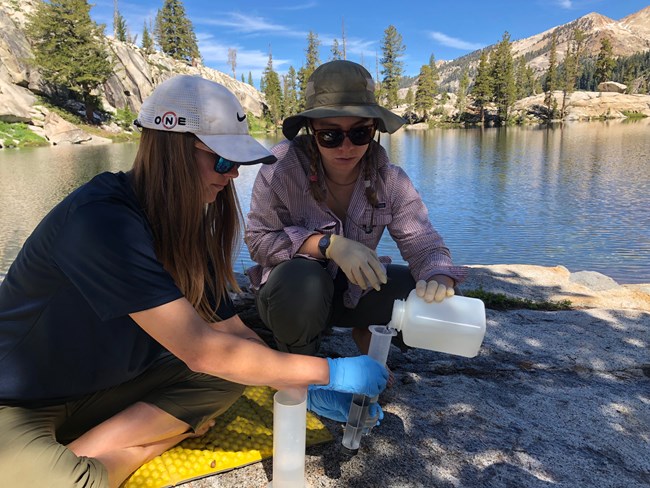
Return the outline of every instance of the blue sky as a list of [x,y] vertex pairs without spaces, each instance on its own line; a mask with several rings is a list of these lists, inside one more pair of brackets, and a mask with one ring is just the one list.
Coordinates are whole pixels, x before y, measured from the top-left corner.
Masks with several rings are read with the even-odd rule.
[[[272,51],[274,70],[283,75],[291,65],[297,70],[304,64],[308,32],[315,32],[320,42],[320,60],[325,61],[330,58],[332,42],[336,38],[341,45],[343,26],[345,30],[347,58],[363,64],[376,76],[376,61],[381,55],[381,42],[387,27],[393,24],[402,36],[406,49],[403,59],[405,74],[415,76],[433,53],[437,60],[450,60],[499,41],[506,30],[513,40],[528,37],[595,11],[617,21],[650,5],[648,0],[414,0],[373,1],[307,0],[300,2],[280,0],[233,1],[229,0],[185,0],[183,4],[195,30],[205,65],[231,74],[228,62],[228,48],[237,50],[237,79],[251,72],[256,86],[268,60],[268,54]],[[164,0],[118,0],[118,7],[132,35],[138,34],[139,45],[143,23],[154,19]],[[105,24],[107,35],[112,33],[113,0],[96,0],[90,14],[98,22]]]

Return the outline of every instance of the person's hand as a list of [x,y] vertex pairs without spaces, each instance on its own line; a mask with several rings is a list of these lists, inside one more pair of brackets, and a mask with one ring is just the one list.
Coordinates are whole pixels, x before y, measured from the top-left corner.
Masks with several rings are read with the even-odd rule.
[[330,380],[328,384],[324,385],[313,385],[313,388],[320,389],[330,390],[354,394],[358,393],[371,397],[375,397],[385,389],[389,373],[385,366],[367,355],[352,357],[331,359],[327,358],[329,366]]
[[428,281],[420,280],[416,283],[416,295],[421,298],[422,298],[428,303],[435,301],[440,302],[444,299],[454,295],[454,290],[453,286],[448,286],[434,279]]
[[342,422],[347,422],[347,420],[353,395],[349,393],[319,389],[314,389],[310,387],[308,391],[307,400],[307,410],[311,411],[321,416],[334,420]]
[[377,418],[375,426],[379,426],[381,422],[384,418],[384,413],[381,407],[378,402],[374,402],[369,405],[368,412],[368,418]]
[[337,235],[333,235],[326,253],[326,257],[334,261],[343,271],[351,283],[358,285],[363,289],[371,287],[378,291],[380,290],[380,285],[387,283],[387,277],[384,267],[378,258],[375,251],[356,241]]
[[[347,422],[353,395],[348,393],[318,389],[310,387],[308,391],[307,402],[307,409],[321,416],[340,422]],[[370,418],[377,418],[377,426],[384,417],[383,411],[378,403],[374,402],[369,407],[368,414]]]

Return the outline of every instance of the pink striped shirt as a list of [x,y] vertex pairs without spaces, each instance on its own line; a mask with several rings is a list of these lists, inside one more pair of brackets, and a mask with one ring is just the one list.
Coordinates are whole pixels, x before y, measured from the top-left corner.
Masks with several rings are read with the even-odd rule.
[[[309,160],[306,154],[289,141],[282,141],[270,150],[279,159],[274,165],[262,165],[254,183],[245,236],[252,260],[258,264],[246,270],[253,288],[257,289],[265,283],[272,269],[277,265],[296,256],[311,257],[298,254],[298,250],[307,238],[314,234],[338,234],[357,241],[375,250],[386,227],[416,280],[427,280],[437,274],[447,275],[459,283],[466,277],[468,268],[453,265],[449,250],[429,220],[427,209],[407,174],[399,167],[390,163],[383,147],[379,146],[377,151],[378,165],[371,177],[371,183],[377,192],[378,202],[374,210],[365,195],[363,171],[356,182],[347,213],[348,217],[344,223],[322,202],[316,202],[309,190]],[[346,307],[354,308],[364,291],[348,282],[348,289],[343,297]],[[337,274],[338,266],[331,260],[326,267],[333,278]],[[380,256],[381,262],[388,265],[391,261],[390,257]]]

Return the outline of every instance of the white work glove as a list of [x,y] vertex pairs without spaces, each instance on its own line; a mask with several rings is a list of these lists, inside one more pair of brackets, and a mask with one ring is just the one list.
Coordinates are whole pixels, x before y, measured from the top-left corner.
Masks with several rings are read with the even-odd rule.
[[356,241],[337,235],[332,235],[329,246],[326,251],[326,257],[334,261],[343,271],[350,282],[357,285],[363,289],[371,287],[378,291],[380,290],[380,285],[387,283],[387,277],[384,267],[378,258],[375,251]]
[[455,292],[453,286],[447,286],[433,279],[428,281],[420,280],[416,282],[416,295],[421,298],[422,298],[428,303],[435,301],[440,302],[445,298],[453,296]]

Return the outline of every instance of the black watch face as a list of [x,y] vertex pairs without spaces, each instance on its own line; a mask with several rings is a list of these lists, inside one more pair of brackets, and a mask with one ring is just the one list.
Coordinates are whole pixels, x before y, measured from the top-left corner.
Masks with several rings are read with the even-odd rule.
[[324,258],[325,256],[326,258],[326,251],[329,246],[330,242],[330,238],[329,234],[324,236],[320,238],[318,246],[320,251]]

